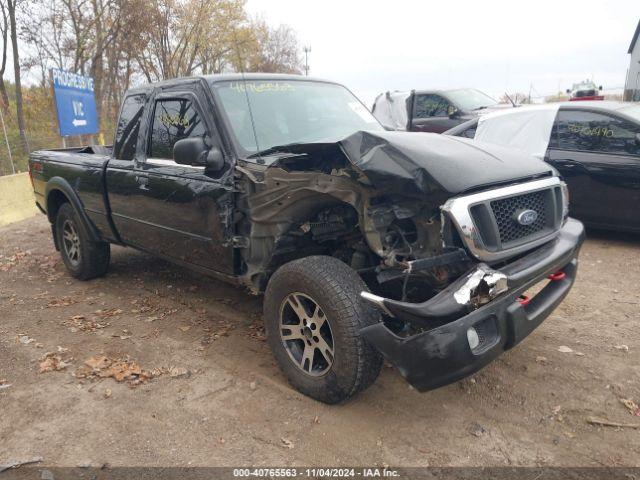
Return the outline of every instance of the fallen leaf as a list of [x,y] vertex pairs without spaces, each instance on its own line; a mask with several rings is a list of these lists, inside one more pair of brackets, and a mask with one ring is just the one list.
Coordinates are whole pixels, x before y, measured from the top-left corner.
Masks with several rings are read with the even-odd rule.
[[154,377],[153,373],[142,369],[139,365],[128,358],[113,360],[103,355],[99,355],[90,358],[85,361],[85,366],[78,369],[75,373],[76,378],[113,378],[118,382],[126,381],[132,386],[142,383],[148,379]]
[[108,308],[110,309],[98,310],[94,313],[103,318],[111,317],[119,315],[123,313],[123,310],[115,308]]
[[190,374],[189,370],[185,368],[181,367],[170,367],[169,370],[169,376],[173,378],[184,376],[189,376]]
[[40,373],[48,372],[53,371],[59,371],[65,369],[70,363],[63,361],[61,357],[57,354],[52,352],[48,352],[39,363]]
[[86,360],[84,363],[88,366],[95,370],[99,370],[107,367],[111,364],[111,360],[110,360],[105,356],[95,356]]
[[629,347],[627,345],[623,344],[622,345],[618,345],[614,346],[615,349],[627,352],[629,351]]
[[182,326],[178,327],[182,332],[186,332],[186,331],[190,330],[191,326]]
[[77,303],[77,300],[70,298],[72,297],[65,296],[64,297],[56,298],[50,300],[47,305],[47,308],[56,307],[62,307],[71,305]]
[[104,390],[104,398],[110,398],[112,395],[112,390],[108,388]]
[[557,350],[562,353],[573,353],[573,349],[570,348],[570,347],[562,345],[563,346],[559,346]]
[[294,447],[294,446],[293,442],[285,438],[281,438],[281,442],[282,442],[284,447],[289,449],[293,449]]
[[619,398],[620,402],[628,409],[631,414],[636,416],[640,416],[640,407],[631,399],[623,398]]
[[535,360],[537,363],[546,364],[548,361],[547,357],[543,356],[536,356],[536,358]]

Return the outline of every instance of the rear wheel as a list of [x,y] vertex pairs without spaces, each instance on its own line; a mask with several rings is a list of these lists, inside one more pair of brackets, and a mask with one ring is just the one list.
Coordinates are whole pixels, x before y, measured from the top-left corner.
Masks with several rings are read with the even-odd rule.
[[56,227],[57,243],[60,249],[61,255],[67,269],[75,278],[86,280],[100,276],[105,274],[108,268],[110,257],[110,245],[106,242],[98,242],[90,241],[85,229],[73,207],[69,203],[65,203],[59,207],[56,219]]
[[268,342],[280,367],[292,385],[304,394],[326,403],[338,403],[365,389],[373,383],[379,374],[382,363],[382,356],[360,336],[359,330],[380,320],[378,313],[360,299],[360,292],[368,289],[356,272],[342,262],[332,257],[312,256],[287,263],[276,271],[268,284],[264,299],[265,322]]

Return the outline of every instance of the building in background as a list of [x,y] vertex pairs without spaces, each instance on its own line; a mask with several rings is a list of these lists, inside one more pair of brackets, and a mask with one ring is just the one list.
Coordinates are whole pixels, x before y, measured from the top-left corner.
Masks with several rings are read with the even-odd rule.
[[630,55],[630,64],[625,85],[624,100],[631,101],[640,101],[640,43],[639,39],[640,33],[640,20],[639,20],[628,51]]

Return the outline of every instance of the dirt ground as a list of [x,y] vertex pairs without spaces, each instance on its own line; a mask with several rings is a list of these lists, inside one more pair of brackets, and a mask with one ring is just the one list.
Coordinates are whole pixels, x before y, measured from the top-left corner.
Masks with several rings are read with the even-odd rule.
[[[47,220],[41,215],[0,229],[0,463],[41,455],[48,466],[104,465],[119,466],[385,466],[640,466],[640,430],[595,426],[586,422],[590,415],[625,424],[640,424],[633,402],[640,404],[640,237],[593,231],[582,252],[578,281],[566,301],[528,339],[471,378],[426,394],[417,393],[389,366],[371,388],[345,405],[325,406],[292,390],[277,368],[263,337],[260,300],[247,292],[128,249],[113,247],[110,272],[103,278],[83,283],[68,276],[51,240]],[[138,379],[118,382],[113,378],[131,374]],[[96,369],[100,377],[84,364],[88,359]]]

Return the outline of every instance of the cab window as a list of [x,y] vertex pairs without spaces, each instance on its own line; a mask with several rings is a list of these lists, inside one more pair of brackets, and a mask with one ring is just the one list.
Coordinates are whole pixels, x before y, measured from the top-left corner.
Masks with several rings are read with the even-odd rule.
[[190,137],[205,137],[206,129],[201,117],[190,99],[169,99],[156,101],[153,117],[148,155],[152,158],[173,159],[173,146],[179,140]]
[[418,94],[415,99],[415,109],[414,118],[444,117],[448,116],[450,103],[446,99],[439,95],[431,94]]
[[552,140],[551,146],[562,150],[585,151],[603,153],[631,155],[640,155],[640,139],[638,135],[640,131],[640,126],[618,117],[589,111],[569,110],[560,110],[557,119],[554,129],[554,134],[556,138]]
[[145,94],[129,95],[124,99],[116,128],[114,147],[114,158],[122,160],[131,160],[135,157],[136,146],[146,99]]

